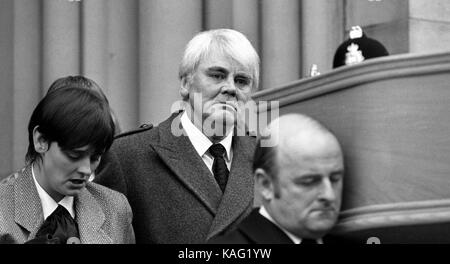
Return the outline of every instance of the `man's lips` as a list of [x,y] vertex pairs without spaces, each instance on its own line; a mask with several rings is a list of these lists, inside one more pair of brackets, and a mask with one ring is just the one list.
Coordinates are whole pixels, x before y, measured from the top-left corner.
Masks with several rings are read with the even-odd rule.
[[224,108],[228,108],[234,111],[237,111],[237,106],[234,104],[230,102],[217,102],[219,103],[215,103],[223,107]]
[[331,207],[327,207],[325,208],[320,208],[314,209],[311,211],[315,212],[328,213],[334,213],[338,211],[335,208]]

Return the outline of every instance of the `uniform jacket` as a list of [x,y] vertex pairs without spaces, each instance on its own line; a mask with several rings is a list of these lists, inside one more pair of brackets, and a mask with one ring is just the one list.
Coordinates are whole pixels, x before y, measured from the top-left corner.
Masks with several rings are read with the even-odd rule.
[[[130,206],[124,195],[94,183],[88,182],[85,188],[74,198],[74,203],[81,243],[92,244],[131,243],[135,242],[132,224],[132,214]],[[35,237],[35,235],[44,221],[42,208],[40,200],[34,181],[32,177],[31,166],[27,166],[22,170],[3,180],[0,184],[0,243],[23,243]]]
[[124,193],[130,202],[134,215],[133,225],[135,230],[137,243],[205,243],[207,239],[220,233],[228,231],[237,225],[251,210],[253,203],[253,192],[252,161],[255,144],[255,139],[247,136],[234,136],[232,144],[233,152],[233,158],[227,185],[223,194],[211,173],[201,158],[195,150],[187,136],[177,136],[171,133],[172,120],[176,124],[180,124],[180,114],[175,114],[155,128],[133,133],[117,138],[110,150],[104,157],[100,166],[96,179],[99,183]]

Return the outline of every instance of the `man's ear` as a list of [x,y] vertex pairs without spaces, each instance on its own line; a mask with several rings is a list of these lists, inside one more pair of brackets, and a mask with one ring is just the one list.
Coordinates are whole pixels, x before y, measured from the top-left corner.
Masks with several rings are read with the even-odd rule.
[[48,149],[48,142],[43,135],[39,130],[39,126],[35,126],[33,130],[33,142],[36,152],[41,153],[41,154],[46,152]]
[[256,189],[259,194],[263,200],[269,201],[273,199],[274,197],[274,186],[273,179],[268,175],[264,169],[259,168],[255,170],[254,175]]
[[189,99],[189,92],[190,80],[189,76],[184,76],[186,77],[182,77],[180,85],[180,94],[183,100],[185,100]]

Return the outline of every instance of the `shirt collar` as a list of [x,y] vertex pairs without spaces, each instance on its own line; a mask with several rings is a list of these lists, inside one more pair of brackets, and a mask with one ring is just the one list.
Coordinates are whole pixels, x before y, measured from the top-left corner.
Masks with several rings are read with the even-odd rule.
[[72,196],[66,196],[58,203],[43,189],[37,181],[34,172],[34,166],[31,166],[32,174],[33,179],[40,199],[43,211],[44,219],[45,220],[48,216],[52,214],[54,210],[58,207],[58,204],[62,205],[70,214],[75,220],[75,213],[73,205],[74,203],[74,197]]
[[[259,210],[259,213],[264,217],[280,228],[295,244],[300,244],[302,240],[302,239],[295,235],[279,225],[270,215],[267,211],[264,206],[261,206]],[[323,242],[321,238],[320,238],[316,240],[318,244],[323,244]]]
[[[209,147],[213,144],[192,122],[184,111],[180,119],[182,126],[196,151],[201,157],[208,151]],[[233,133],[229,133],[224,139],[222,139],[219,143],[223,145],[226,151],[226,158],[228,162],[231,157],[231,151],[232,139]]]

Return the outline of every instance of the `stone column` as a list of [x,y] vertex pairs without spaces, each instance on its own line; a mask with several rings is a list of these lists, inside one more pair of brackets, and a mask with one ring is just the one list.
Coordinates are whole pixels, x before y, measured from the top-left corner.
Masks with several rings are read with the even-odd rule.
[[13,53],[13,33],[13,14],[12,12],[14,4],[13,0],[8,0],[4,1],[0,1],[0,62],[0,94],[1,92],[0,103],[2,111],[0,111],[0,125],[1,129],[0,144],[0,171],[0,180],[4,176],[12,171],[12,157],[11,152],[13,148],[13,129],[10,124],[13,124],[13,117],[12,113],[13,109],[13,103],[11,99],[13,96],[13,66],[14,62]]
[[111,105],[117,117],[122,130],[124,131],[136,128],[138,124],[139,94],[139,30],[138,18],[139,10],[137,0],[106,0],[107,20],[107,27],[106,31],[107,37],[107,44],[104,48],[107,53],[107,63],[103,67],[107,68],[107,78],[106,85],[108,92]]
[[431,1],[419,0],[409,0],[409,52],[414,53],[435,52],[448,51],[450,46],[450,2],[445,0],[435,0]]
[[179,0],[152,0],[154,1],[140,0],[140,29],[140,50],[140,57],[139,62],[140,68],[139,121],[141,122],[157,124],[169,116],[172,104],[176,101],[181,99],[179,92],[180,84],[178,78],[178,67],[186,44],[195,34],[201,31],[202,23],[202,2],[197,0],[184,0],[182,6]]
[[233,1],[225,0],[208,0],[204,2],[204,25],[203,25],[205,29],[226,28],[232,28],[233,22]]
[[311,65],[315,63],[318,67],[319,72],[324,73],[330,71],[332,67],[334,52],[343,40],[344,24],[344,16],[343,3],[340,1],[318,0],[303,0],[301,9],[302,41],[302,77],[309,76]]
[[107,80],[107,74],[108,70],[107,65],[108,44],[107,39],[107,20],[108,16],[107,11],[107,0],[82,0],[81,21],[82,25],[81,30],[81,40],[82,38],[81,49],[82,53],[81,70],[82,74],[98,83],[108,97],[109,91]]
[[243,33],[250,41],[259,55],[260,52],[259,45],[260,40],[258,22],[259,24],[259,12],[260,6],[258,0],[233,0],[232,12],[233,16],[233,28]]
[[65,1],[43,0],[42,12],[43,14],[43,63],[42,67],[43,73],[43,95],[51,83],[56,79],[63,76],[78,74],[80,73],[80,22],[80,7],[81,3],[76,1]]
[[262,20],[261,24],[262,30],[262,44],[262,72],[261,77],[263,89],[274,88],[292,81],[299,79],[301,71],[301,54],[300,23],[299,18],[300,10],[299,5],[300,1],[294,0],[281,0],[277,1],[269,0],[262,0]]
[[[13,113],[13,135],[12,133],[13,150],[7,155],[0,155],[6,157],[13,156],[12,169],[17,170],[24,166],[25,155],[28,147],[28,133],[27,129],[29,120],[33,110],[42,96],[42,90],[41,86],[42,82],[41,69],[42,62],[41,55],[42,46],[41,37],[42,33],[41,24],[41,1],[14,0],[14,6],[13,10],[14,18],[14,36],[13,40],[14,46],[14,52],[12,53],[14,57],[13,78],[14,82],[12,88],[14,91],[8,101],[12,98],[13,110],[8,112]],[[2,92],[2,97],[6,96]]]

